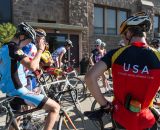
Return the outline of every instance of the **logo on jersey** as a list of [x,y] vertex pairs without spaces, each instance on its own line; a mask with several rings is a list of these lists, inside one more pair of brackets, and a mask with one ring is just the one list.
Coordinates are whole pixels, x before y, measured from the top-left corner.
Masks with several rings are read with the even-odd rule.
[[149,74],[149,70],[147,66],[144,66],[142,70],[139,70],[140,66],[139,65],[135,65],[131,66],[131,64],[128,64],[124,63],[123,69],[125,70],[123,71],[127,71],[126,72],[130,70],[131,68],[132,70],[132,72],[136,74],[136,73],[140,72],[142,74]]
[[24,55],[24,52],[20,49],[16,51],[16,54],[20,55]]

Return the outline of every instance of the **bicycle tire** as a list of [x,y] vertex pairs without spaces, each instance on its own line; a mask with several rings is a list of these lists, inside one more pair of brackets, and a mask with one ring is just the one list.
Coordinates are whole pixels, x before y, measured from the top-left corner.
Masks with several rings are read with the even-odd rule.
[[43,130],[45,125],[45,119],[47,114],[45,113],[47,112],[40,112],[37,114],[38,113],[34,113],[34,116],[32,115],[33,113],[30,115],[25,116],[22,120],[21,126],[22,130]]
[[83,115],[78,112],[75,112],[75,108],[74,111],[72,110],[66,112],[65,110],[64,113],[60,114],[60,118],[59,118],[57,130],[75,130],[73,126],[72,127],[72,122],[76,128],[76,130],[85,130],[85,124],[84,120]]
[[[69,92],[65,92],[62,96],[62,99],[69,102],[75,104],[73,103],[77,102],[78,98],[78,91],[70,86],[69,84],[66,89],[66,90],[63,91],[67,91]],[[68,91],[69,90],[71,91]]]
[[76,88],[76,89],[78,93],[78,97],[79,101],[84,101],[85,100],[87,96],[86,97],[87,93],[86,95],[87,91],[87,89],[84,82],[79,78],[77,77],[69,77],[69,79],[68,79],[71,85],[75,88]]

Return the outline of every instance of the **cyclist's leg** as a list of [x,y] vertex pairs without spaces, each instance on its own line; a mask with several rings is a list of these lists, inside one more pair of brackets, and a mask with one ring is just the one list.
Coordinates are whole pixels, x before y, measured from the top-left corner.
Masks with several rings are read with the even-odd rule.
[[43,108],[48,111],[49,111],[49,113],[46,121],[46,125],[44,130],[52,130],[52,128],[54,125],[56,119],[59,113],[59,111],[60,107],[58,103],[57,103],[51,99],[48,98],[41,94],[39,94],[31,93],[27,88],[23,87],[19,89],[14,91],[9,95],[13,96],[16,95],[23,99],[27,102],[27,104],[31,105],[35,105],[34,106],[39,108]]
[[49,98],[48,98],[47,102],[43,105],[43,108],[46,110],[50,111],[46,119],[46,124],[44,128],[44,130],[52,130],[53,127],[55,123],[57,117],[59,113],[60,107],[58,103],[53,100]]

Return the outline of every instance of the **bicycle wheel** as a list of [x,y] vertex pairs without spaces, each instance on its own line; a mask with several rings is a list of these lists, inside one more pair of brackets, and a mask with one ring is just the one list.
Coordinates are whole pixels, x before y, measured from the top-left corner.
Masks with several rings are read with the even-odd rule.
[[[69,85],[64,89],[63,89],[63,93],[62,96],[63,100],[67,101],[71,103],[73,103],[77,102],[78,98],[78,92],[73,86]],[[62,85],[61,88],[64,88],[63,87]]]
[[60,117],[58,122],[58,126],[57,129],[60,130],[85,130],[85,124],[83,116],[81,113],[76,111],[72,109],[72,110],[61,111]]
[[80,78],[76,77],[69,77],[69,79],[68,79],[71,85],[76,89],[78,93],[78,97],[79,101],[82,101],[86,99],[86,94],[87,90],[85,84],[84,83]]
[[[102,121],[104,125],[104,128],[108,128],[108,127],[112,126],[111,114],[110,116],[110,114],[106,114],[102,117]],[[96,100],[94,100],[91,106],[91,111],[93,111],[97,109],[98,108],[100,108],[100,106]],[[92,121],[93,124],[99,129],[101,129],[101,125],[99,121]]]
[[34,113],[26,115],[22,118],[22,122],[20,126],[21,126],[22,130],[43,130],[45,125],[45,119],[48,113],[47,113],[43,110],[39,110],[41,111],[38,111]]

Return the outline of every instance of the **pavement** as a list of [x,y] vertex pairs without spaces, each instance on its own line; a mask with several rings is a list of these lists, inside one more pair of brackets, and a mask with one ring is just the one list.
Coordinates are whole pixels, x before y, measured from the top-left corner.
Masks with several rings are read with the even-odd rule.
[[[89,90],[87,93],[88,97],[82,102],[81,102],[80,106],[81,106],[82,113],[85,111],[90,111],[91,110],[91,106],[94,100],[94,98],[89,94]],[[98,128],[94,125],[95,124],[86,117],[84,118],[85,120],[85,128],[86,126],[85,130],[98,130]],[[5,124],[5,115],[3,115],[0,113],[0,130],[3,130],[1,127],[2,126],[6,125]],[[80,75],[79,77],[83,82],[84,80],[84,75]],[[111,123],[107,123],[106,127],[111,127],[112,126]],[[0,91],[0,98],[5,96],[5,94],[2,94]],[[101,88],[102,92],[104,92],[104,90],[105,89]],[[108,98],[108,100],[112,100],[112,98]]]

